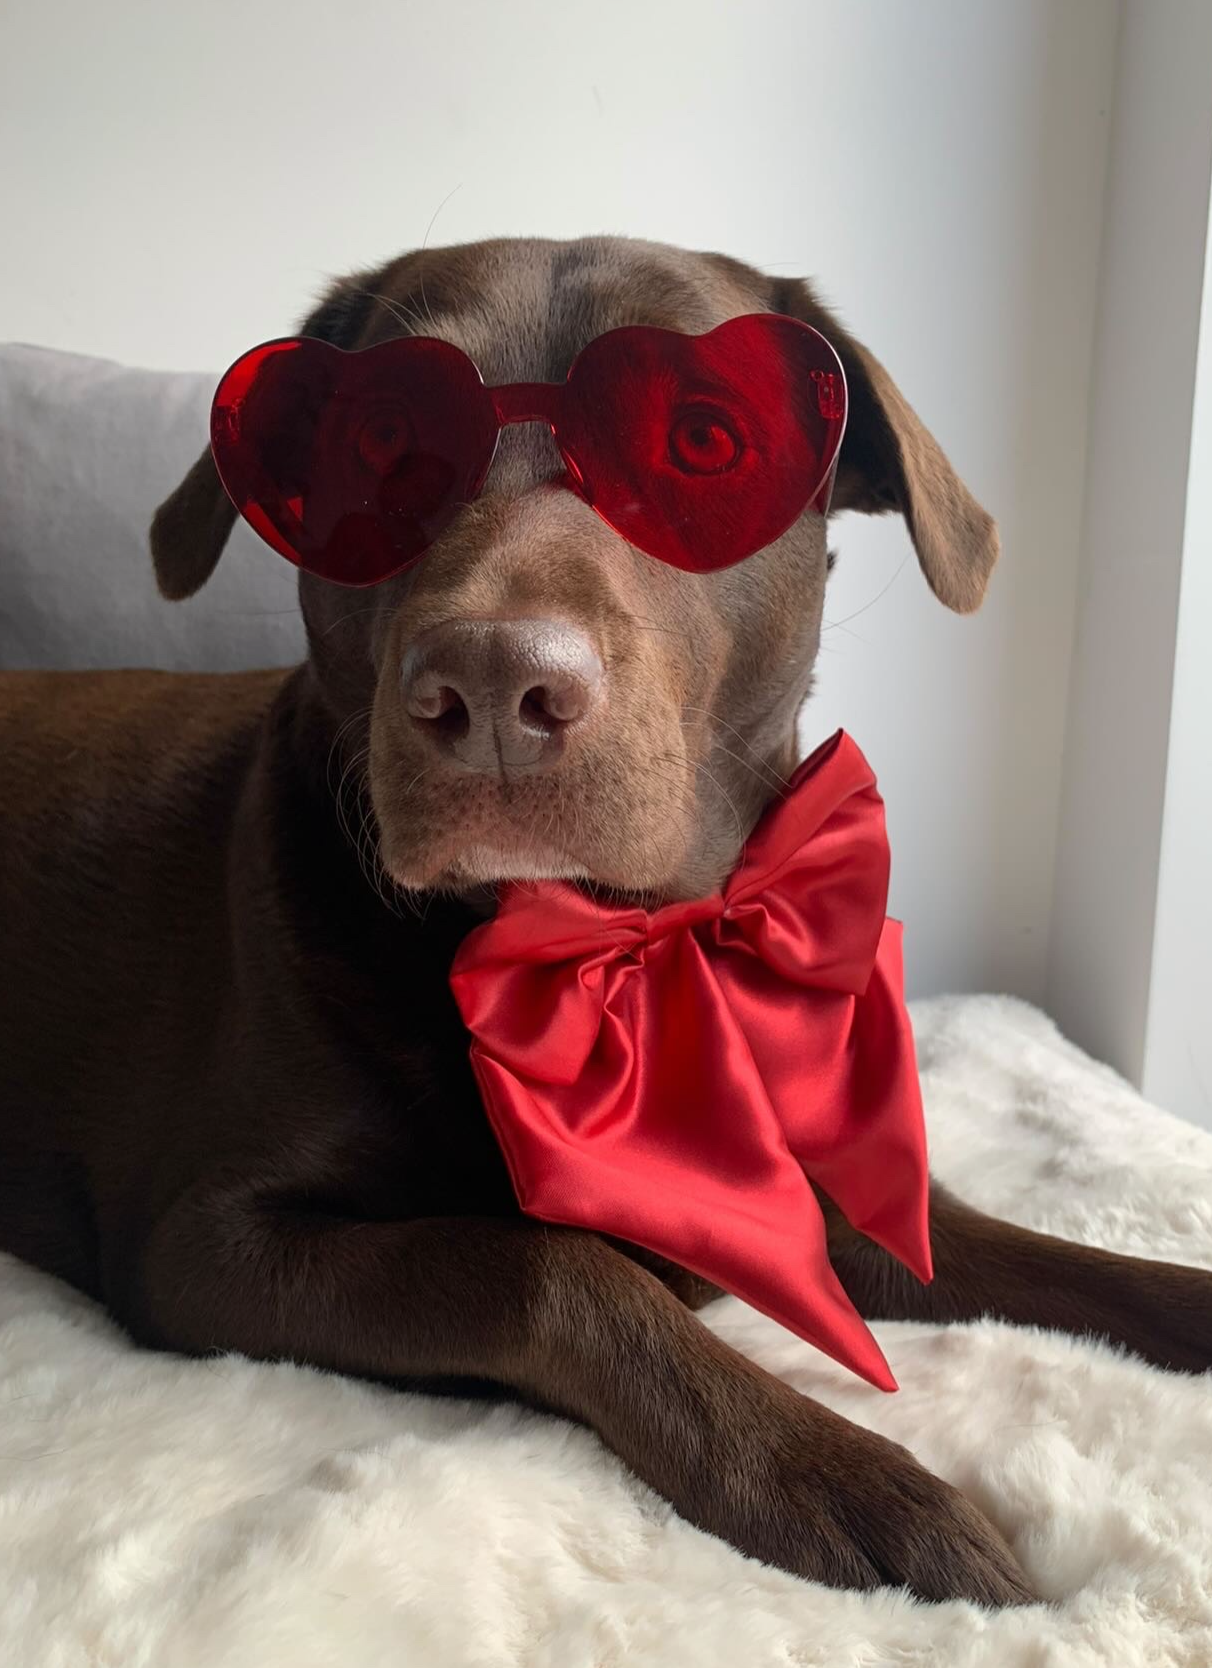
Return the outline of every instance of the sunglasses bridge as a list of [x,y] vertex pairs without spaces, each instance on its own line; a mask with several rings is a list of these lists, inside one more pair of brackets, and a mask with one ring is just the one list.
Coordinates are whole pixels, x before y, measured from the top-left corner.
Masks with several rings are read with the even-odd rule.
[[486,388],[498,422],[502,426],[531,422],[545,422],[554,430],[558,420],[560,400],[566,384],[553,382],[503,384]]
[[[530,423],[544,423],[559,446],[557,429],[560,405],[567,384],[556,382],[502,384],[485,388],[500,428]],[[573,459],[559,447],[563,467],[562,475],[553,484],[562,484],[582,497],[586,489],[581,471]]]

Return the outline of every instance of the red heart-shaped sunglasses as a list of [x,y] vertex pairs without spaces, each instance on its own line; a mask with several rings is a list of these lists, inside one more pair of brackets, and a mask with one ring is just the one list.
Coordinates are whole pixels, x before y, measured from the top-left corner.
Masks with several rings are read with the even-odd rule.
[[619,328],[597,337],[576,358],[564,382],[486,386],[475,364],[454,345],[432,338],[400,338],[351,353],[307,337],[272,341],[247,351],[222,377],[212,407],[211,446],[221,481],[240,514],[282,556],[320,578],[351,586],[376,585],[414,563],[484,485],[503,425],[526,422],[549,424],[566,468],[558,483],[577,493],[617,533],[650,556],[687,571],[709,571],[735,564],[778,538],[810,505],[826,513],[847,412],[843,366],[828,341],[805,323],[779,315],[757,314],[734,319],[699,337],[647,326]]

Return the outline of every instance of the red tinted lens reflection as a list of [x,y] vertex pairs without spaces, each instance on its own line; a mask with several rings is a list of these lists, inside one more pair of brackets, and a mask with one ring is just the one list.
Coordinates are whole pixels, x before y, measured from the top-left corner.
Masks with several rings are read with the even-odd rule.
[[670,427],[669,446],[672,462],[685,474],[713,474],[729,468],[740,457],[743,448],[740,440],[733,432],[724,416],[717,410],[691,410],[676,416]]
[[749,315],[696,338],[649,327],[625,328],[600,337],[585,349],[571,371],[556,434],[593,506],[621,535],[646,552],[682,569],[705,571],[725,567],[761,549],[785,532],[827,484],[840,445],[845,419],[845,382],[839,359],[824,338],[801,322],[775,315]]
[[222,378],[212,409],[212,449],[223,485],[242,515],[273,548],[309,572],[346,585],[375,584],[417,560],[461,505],[476,495],[492,456],[498,430],[492,403],[472,362],[452,345],[432,339],[404,339],[352,354],[318,341],[303,339],[268,343],[245,354]]

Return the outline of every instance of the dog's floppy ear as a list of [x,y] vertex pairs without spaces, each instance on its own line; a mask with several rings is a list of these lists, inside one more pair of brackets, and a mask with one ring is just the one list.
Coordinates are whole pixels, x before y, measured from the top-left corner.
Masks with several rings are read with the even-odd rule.
[[[150,546],[159,590],[169,600],[183,600],[199,590],[214,570],[234,524],[237,513],[221,484],[208,446],[180,484],[157,509],[150,528]],[[299,329],[299,336],[313,337],[343,348],[353,347],[375,302],[375,292],[379,287],[377,274],[360,274],[337,283]]]
[[811,324],[832,343],[843,363],[848,382],[849,412],[833,498],[833,508],[878,513],[896,509],[904,516],[924,574],[935,595],[950,608],[965,613],[979,608],[1000,549],[996,525],[959,479],[940,448],[875,357],[836,322],[802,280],[777,280],[773,286],[772,309]]

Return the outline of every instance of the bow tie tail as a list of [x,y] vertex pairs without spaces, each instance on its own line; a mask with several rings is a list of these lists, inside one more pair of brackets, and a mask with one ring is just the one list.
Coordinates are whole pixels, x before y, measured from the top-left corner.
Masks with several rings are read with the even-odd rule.
[[799,1154],[809,1179],[835,1204],[852,1226],[898,1259],[924,1284],[933,1278],[928,1215],[929,1176],[924,1121],[912,1030],[904,1004],[900,923],[887,921],[868,988],[854,1002],[847,1052],[847,1070],[839,1076],[834,1089],[841,1098],[828,1122],[842,1134],[820,1150]]

